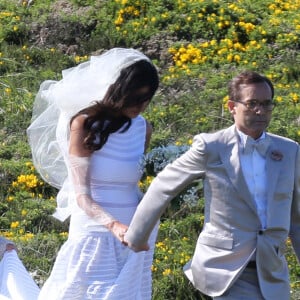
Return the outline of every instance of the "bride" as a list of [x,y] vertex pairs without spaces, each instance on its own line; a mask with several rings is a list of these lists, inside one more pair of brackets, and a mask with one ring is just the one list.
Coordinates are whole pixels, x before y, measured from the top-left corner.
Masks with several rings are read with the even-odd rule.
[[59,81],[47,81],[42,84],[34,105],[32,122],[27,131],[35,165],[43,179],[60,190],[57,197],[58,206],[54,216],[60,220],[64,220],[71,215],[69,237],[58,253],[56,261],[49,277],[40,291],[19,259],[13,243],[2,238],[3,258],[0,266],[1,286],[0,300],[76,300],[92,299],[127,300],[151,300],[151,268],[157,230],[156,226],[145,252],[135,253],[123,244],[125,232],[142,196],[137,184],[143,173],[142,158],[150,140],[152,127],[141,114],[146,109],[158,87],[159,82],[157,70],[148,57],[135,49],[114,48],[99,56],[92,57],[90,61],[68,70],[63,70],[63,79]]

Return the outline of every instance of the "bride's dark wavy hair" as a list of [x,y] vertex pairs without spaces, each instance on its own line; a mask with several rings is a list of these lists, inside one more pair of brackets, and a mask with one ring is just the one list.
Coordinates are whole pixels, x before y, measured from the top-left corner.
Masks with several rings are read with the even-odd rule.
[[[116,132],[124,126],[121,132],[124,132],[128,130],[131,124],[131,119],[121,114],[122,109],[133,106],[139,105],[146,101],[151,100],[157,90],[159,83],[158,73],[155,67],[150,61],[144,60],[140,60],[121,70],[120,74],[116,81],[110,85],[105,95],[101,101],[95,101],[95,104],[84,109],[79,112],[71,119],[71,123],[79,115],[85,114],[87,117],[84,123],[84,128],[88,133],[84,141],[84,146],[88,149],[93,151],[101,149],[106,142],[110,134]],[[139,90],[144,87],[148,87],[148,91],[139,96]]]

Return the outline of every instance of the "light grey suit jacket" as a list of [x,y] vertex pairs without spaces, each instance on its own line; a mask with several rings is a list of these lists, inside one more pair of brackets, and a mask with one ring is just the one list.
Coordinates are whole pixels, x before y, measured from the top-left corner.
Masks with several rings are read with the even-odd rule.
[[239,157],[239,145],[237,132],[234,125],[226,129],[210,134],[200,134],[195,136],[192,148],[159,173],[152,183],[140,204],[126,234],[125,239],[134,245],[139,246],[145,244],[154,226],[170,202],[180,191],[197,178],[203,178],[204,182],[205,210],[205,219],[203,229],[199,236],[195,252],[191,261],[185,268],[186,274],[197,289],[210,296],[217,296],[223,294],[234,282],[243,270],[255,252],[256,257],[259,281],[262,293],[266,299],[289,299],[289,280],[287,263],[284,257],[285,244],[289,234],[296,254],[300,261],[300,154],[299,145],[291,140],[271,134],[266,134],[266,138],[271,139],[266,158],[267,185],[267,229],[263,230],[257,213],[255,202],[248,188],[242,172]]

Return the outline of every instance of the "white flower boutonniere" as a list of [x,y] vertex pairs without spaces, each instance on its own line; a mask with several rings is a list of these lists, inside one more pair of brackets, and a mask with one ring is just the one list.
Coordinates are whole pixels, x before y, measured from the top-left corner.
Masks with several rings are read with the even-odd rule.
[[281,161],[283,159],[283,155],[280,151],[276,150],[272,150],[274,151],[271,151],[271,158],[276,161]]

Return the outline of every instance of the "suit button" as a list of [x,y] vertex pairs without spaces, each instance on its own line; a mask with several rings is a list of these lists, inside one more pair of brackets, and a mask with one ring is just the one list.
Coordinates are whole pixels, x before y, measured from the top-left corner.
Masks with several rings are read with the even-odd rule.
[[259,230],[258,233],[260,235],[262,235],[264,231],[263,230]]

